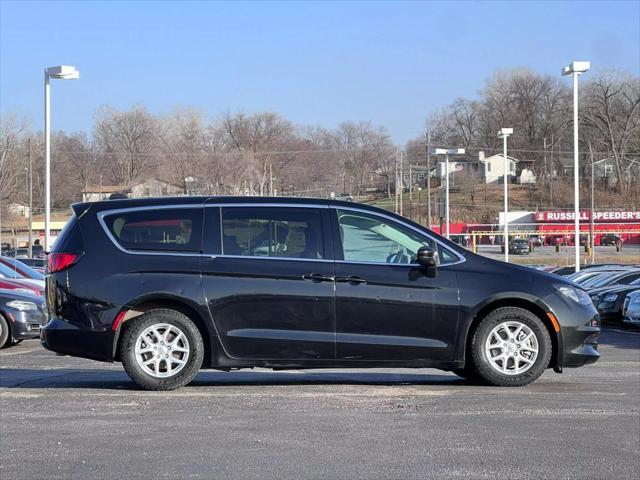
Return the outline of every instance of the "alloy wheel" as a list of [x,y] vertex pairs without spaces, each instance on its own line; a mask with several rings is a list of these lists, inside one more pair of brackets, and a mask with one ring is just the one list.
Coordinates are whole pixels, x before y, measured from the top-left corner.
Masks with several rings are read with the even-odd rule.
[[186,335],[176,326],[166,323],[152,325],[143,330],[138,336],[135,343],[135,358],[138,365],[144,372],[156,378],[164,378],[171,377],[179,373],[186,365],[190,355],[190,346]]
[[517,321],[507,321],[499,324],[491,330],[485,343],[485,353],[491,367],[499,373],[509,375],[519,375],[525,373],[534,365],[538,355],[539,347],[538,338],[531,328],[525,324]]

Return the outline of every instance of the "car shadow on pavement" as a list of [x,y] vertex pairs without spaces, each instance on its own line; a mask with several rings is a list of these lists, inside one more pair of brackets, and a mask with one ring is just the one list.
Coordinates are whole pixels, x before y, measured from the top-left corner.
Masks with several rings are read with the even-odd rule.
[[[460,385],[468,382],[453,374],[430,374],[386,372],[377,370],[368,372],[302,371],[247,371],[225,372],[202,370],[189,385],[198,387],[215,386],[251,386],[255,385],[268,386],[309,385],[377,385],[385,386],[402,385]],[[0,387],[6,388],[33,389],[89,389],[134,390],[138,389],[125,372],[112,369],[37,369],[3,368],[0,372]]]

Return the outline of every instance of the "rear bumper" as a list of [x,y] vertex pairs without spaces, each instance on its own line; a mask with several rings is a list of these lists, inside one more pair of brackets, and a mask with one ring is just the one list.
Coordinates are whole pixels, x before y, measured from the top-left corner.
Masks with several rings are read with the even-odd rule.
[[41,343],[46,348],[60,354],[81,357],[96,360],[109,362],[113,361],[113,345],[114,333],[110,330],[97,331],[79,327],[54,316],[50,318],[49,322],[41,329],[40,334]]

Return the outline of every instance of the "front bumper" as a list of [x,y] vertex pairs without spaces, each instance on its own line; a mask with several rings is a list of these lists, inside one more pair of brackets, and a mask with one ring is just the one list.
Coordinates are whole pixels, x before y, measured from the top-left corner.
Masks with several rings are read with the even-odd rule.
[[93,330],[79,327],[58,317],[52,316],[46,325],[41,328],[40,335],[41,343],[46,348],[60,354],[80,357],[109,362],[113,361],[113,347],[114,333],[111,329],[105,330]]
[[558,345],[559,353],[555,366],[558,370],[567,367],[577,367],[596,362],[600,357],[598,350],[598,338],[601,330],[600,325],[600,316],[592,304],[587,305],[579,304],[559,294],[547,297],[546,299],[560,325],[560,331],[558,335]]
[[14,340],[21,340],[35,338],[39,336],[41,326],[44,322],[46,318],[40,310],[34,311],[24,311],[13,309],[7,309],[7,313],[11,324],[11,334]]

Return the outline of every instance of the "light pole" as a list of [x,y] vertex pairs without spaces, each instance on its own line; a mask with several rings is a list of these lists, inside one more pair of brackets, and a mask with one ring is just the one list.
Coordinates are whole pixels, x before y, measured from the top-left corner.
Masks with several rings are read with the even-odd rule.
[[579,147],[578,143],[579,139],[578,132],[578,76],[590,69],[590,62],[586,61],[573,61],[570,65],[563,68],[561,72],[563,76],[569,75],[573,75],[573,122],[574,144],[574,210],[575,238],[574,242],[575,246],[575,272],[580,271],[580,233],[579,196]]
[[433,148],[430,153],[436,155],[445,155],[445,211],[446,233],[446,238],[450,238],[450,219],[449,196],[449,178],[450,174],[449,169],[449,155],[460,155],[465,154],[465,149],[460,148],[452,149]]
[[509,223],[508,218],[508,181],[510,169],[510,164],[507,153],[507,139],[513,132],[513,128],[502,128],[498,133],[498,138],[503,138],[503,153],[504,161],[503,165],[504,201],[504,216],[503,239],[503,243],[505,251],[505,262],[509,262],[509,238],[508,227]]
[[45,99],[44,112],[45,116],[44,120],[45,140],[45,241],[44,250],[49,251],[51,247],[50,242],[50,219],[51,199],[50,176],[50,80],[51,78],[64,80],[79,79],[79,72],[72,66],[61,65],[52,67],[45,68],[44,73],[45,80],[44,83],[44,93]]

